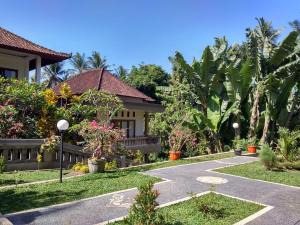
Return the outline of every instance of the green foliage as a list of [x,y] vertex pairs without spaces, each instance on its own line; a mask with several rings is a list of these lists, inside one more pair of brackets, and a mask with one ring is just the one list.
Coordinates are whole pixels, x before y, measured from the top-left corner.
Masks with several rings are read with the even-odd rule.
[[159,66],[152,64],[147,65],[141,64],[137,67],[133,66],[130,72],[127,77],[126,81],[131,85],[135,87],[142,92],[151,97],[155,99],[157,99],[155,92],[157,86],[164,86],[168,84],[168,74]]
[[149,182],[143,184],[138,187],[139,192],[135,198],[135,202],[134,203],[131,207],[129,211],[129,214],[127,218],[125,218],[125,222],[126,224],[135,225],[152,225],[154,224],[159,225],[163,225],[164,221],[162,217],[158,214],[156,208],[158,204],[156,200],[159,195],[158,191],[154,190],[152,190],[153,188],[153,182]]
[[0,174],[4,172],[6,167],[6,162],[4,156],[0,155]]
[[133,161],[138,164],[143,164],[145,162],[145,158],[143,153],[139,150],[135,152],[134,155],[134,160]]
[[105,170],[107,171],[111,170],[115,170],[118,169],[117,161],[115,160],[110,161],[112,162],[106,162],[105,165]]
[[277,163],[277,159],[275,153],[268,144],[264,144],[261,146],[261,150],[259,154],[260,160],[263,165],[264,165],[267,170],[271,170],[272,168],[276,167]]
[[60,142],[60,138],[57,136],[53,135],[50,137],[45,139],[44,143],[42,144],[40,148],[40,152],[44,152],[46,151],[50,152],[54,152],[58,146],[58,145]]
[[238,150],[239,149],[243,150],[241,151],[246,151],[247,149],[248,144],[248,140],[246,139],[234,139],[233,142],[234,149]]
[[300,157],[299,141],[300,139],[300,132],[299,130],[295,131],[290,131],[286,128],[279,128],[279,133],[280,137],[278,141],[278,148],[281,155],[288,161],[295,161],[299,159]]

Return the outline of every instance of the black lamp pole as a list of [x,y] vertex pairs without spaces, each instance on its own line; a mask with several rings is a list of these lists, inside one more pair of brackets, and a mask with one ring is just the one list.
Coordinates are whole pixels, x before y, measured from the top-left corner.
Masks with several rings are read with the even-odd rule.
[[62,171],[63,157],[63,131],[60,131],[61,135],[61,141],[60,156],[60,180],[59,180],[61,184],[62,182]]

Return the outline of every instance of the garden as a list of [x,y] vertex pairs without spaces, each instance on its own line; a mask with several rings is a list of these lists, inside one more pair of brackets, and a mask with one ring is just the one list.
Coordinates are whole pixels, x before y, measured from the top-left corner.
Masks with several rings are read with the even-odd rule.
[[[124,130],[114,126],[112,120],[116,113],[124,109],[124,105],[118,96],[102,91],[90,90],[79,96],[73,95],[68,85],[61,83],[59,94],[48,88],[46,83],[38,84],[20,80],[6,80],[0,77],[0,139],[45,139],[36,157],[37,171],[6,171],[7,161],[0,153],[0,213],[9,213],[83,199],[139,186],[139,193],[126,218],[112,224],[200,224],[232,224],[262,209],[263,206],[218,194],[213,191],[203,196],[193,196],[188,200],[169,206],[158,208],[157,198],[159,193],[153,190],[153,184],[163,180],[140,172],[156,169],[213,160],[218,160],[250,153],[255,156],[259,155],[260,161],[217,169],[217,172],[300,187],[300,81],[298,77],[300,70],[300,45],[299,30],[292,31],[279,41],[279,31],[269,22],[260,17],[256,27],[246,29],[246,38],[243,43],[230,45],[225,37],[215,39],[214,45],[205,48],[200,59],[195,59],[189,64],[179,52],[169,59],[173,67],[171,75],[161,77],[164,81],[141,86],[137,79],[140,68],[134,68],[134,75],[122,76],[123,81],[136,87],[153,97],[165,107],[164,112],[150,114],[150,133],[160,137],[162,149],[159,153],[144,154],[140,151],[128,151],[123,147]],[[51,180],[57,178],[59,173],[58,169],[44,170],[38,168],[45,152],[56,152],[61,141],[56,124],[61,119],[67,120],[71,126],[64,134],[66,143],[81,146],[90,158],[76,163],[63,171],[65,180],[61,184],[56,180],[36,185],[30,182]],[[125,157],[128,168],[120,168]],[[143,73],[147,70],[143,67]]]

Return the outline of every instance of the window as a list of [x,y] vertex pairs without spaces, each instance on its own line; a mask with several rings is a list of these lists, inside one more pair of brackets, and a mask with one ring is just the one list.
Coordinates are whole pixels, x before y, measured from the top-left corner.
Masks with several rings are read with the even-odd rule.
[[0,76],[1,76],[7,79],[17,79],[18,77],[18,71],[13,69],[4,68],[0,68]]
[[133,112],[133,117],[135,117],[135,112]]
[[120,128],[125,130],[125,134],[127,138],[134,137],[135,137],[135,120],[113,120],[112,122],[114,126],[115,127]]
[[121,112],[121,117],[124,117],[124,111]]
[[127,115],[127,117],[130,117],[130,112],[128,110]]

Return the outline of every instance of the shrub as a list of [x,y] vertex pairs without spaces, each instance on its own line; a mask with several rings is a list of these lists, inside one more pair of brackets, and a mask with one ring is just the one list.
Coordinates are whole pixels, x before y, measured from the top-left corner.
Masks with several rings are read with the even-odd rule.
[[279,133],[280,139],[279,137],[278,144],[279,150],[282,156],[288,161],[295,161],[299,159],[300,157],[299,143],[300,135],[300,131],[294,131],[290,132],[287,128],[281,128],[279,129]]
[[6,166],[6,162],[4,158],[4,156],[0,155],[0,173],[3,173],[5,170]]
[[105,165],[105,170],[116,170],[118,167],[117,162],[118,161],[114,160],[110,162],[106,162]]
[[143,164],[145,161],[144,155],[139,149],[134,155],[134,161],[133,159],[134,163],[140,164]]
[[275,167],[277,163],[277,161],[275,153],[270,147],[269,145],[265,144],[263,146],[262,144],[261,150],[259,156],[262,163],[265,167],[268,171],[269,170]]
[[295,170],[300,170],[300,161],[291,162],[287,161],[279,163],[278,167],[281,168]]
[[233,146],[235,150],[241,149],[242,151],[246,151],[247,149],[248,144],[248,140],[244,139],[234,139],[233,142]]
[[150,183],[145,183],[138,187],[139,193],[136,195],[134,204],[130,207],[129,214],[127,218],[125,218],[125,223],[129,225],[160,225],[164,224],[163,218],[157,213],[156,208],[158,204],[156,200],[159,195],[158,191],[154,190],[152,190],[153,188],[153,182],[148,182]]
[[89,171],[88,167],[87,165],[80,162],[78,162],[72,166],[72,170],[76,172],[88,173]]

